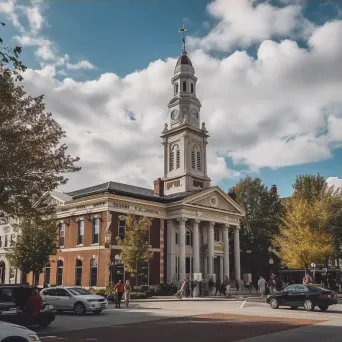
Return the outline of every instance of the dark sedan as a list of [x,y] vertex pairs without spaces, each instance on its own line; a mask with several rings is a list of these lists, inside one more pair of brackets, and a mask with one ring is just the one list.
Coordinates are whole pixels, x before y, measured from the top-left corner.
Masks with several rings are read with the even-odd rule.
[[280,306],[288,306],[292,309],[296,309],[299,307],[304,307],[305,310],[309,311],[313,311],[316,306],[322,311],[326,311],[330,305],[338,304],[337,295],[334,291],[327,290],[318,285],[307,285],[297,284],[295,285],[291,285],[285,288],[283,291],[272,294],[267,297],[267,303],[269,303],[272,309],[276,309]]

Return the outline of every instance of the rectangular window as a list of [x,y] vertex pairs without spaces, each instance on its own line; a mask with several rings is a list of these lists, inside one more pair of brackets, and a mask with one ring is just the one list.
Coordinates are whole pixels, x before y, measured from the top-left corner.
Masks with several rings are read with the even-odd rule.
[[59,228],[59,245],[60,247],[64,247],[65,233],[65,225],[64,223],[60,223]]
[[186,257],[186,273],[189,274],[191,273],[191,259],[190,257]]
[[176,260],[175,271],[176,277],[178,280],[179,266],[179,258],[180,257],[176,256]]
[[188,91],[186,90],[187,86],[186,88],[186,82],[183,82],[182,84],[183,88],[183,92],[184,92]]
[[2,237],[0,235],[0,248],[2,248]]
[[125,239],[125,220],[123,219],[119,219],[118,230],[118,235],[122,240]]
[[14,280],[15,278],[15,269],[14,268],[10,268],[10,275],[9,276],[10,280]]
[[191,83],[191,93],[194,93],[194,85],[195,84]]
[[4,247],[7,248],[8,246],[8,237],[9,236],[5,235]]
[[219,241],[219,232],[218,231],[214,231],[214,239],[215,241]]
[[15,240],[15,234],[11,234],[10,239],[10,246],[12,246]]
[[98,244],[99,242],[99,235],[100,223],[100,219],[98,218],[94,218],[93,220],[92,237],[92,244]]
[[176,168],[179,169],[180,167],[180,150],[177,150],[176,155]]
[[77,243],[78,245],[82,245],[84,242],[84,222],[83,220],[79,220],[78,223],[78,238]]
[[46,266],[44,272],[44,281],[46,284],[50,284],[50,278],[51,270],[50,266]]

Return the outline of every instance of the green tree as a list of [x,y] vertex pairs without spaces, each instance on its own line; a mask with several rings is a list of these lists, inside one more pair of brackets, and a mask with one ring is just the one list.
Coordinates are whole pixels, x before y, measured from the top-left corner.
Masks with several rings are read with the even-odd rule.
[[281,260],[283,265],[290,268],[303,268],[308,272],[311,263],[319,263],[325,258],[331,255],[333,248],[332,246],[333,238],[320,224],[316,224],[316,219],[320,220],[320,215],[319,211],[320,205],[317,200],[311,204],[307,201],[298,197],[294,197],[288,202],[286,215],[282,220],[279,236],[275,237],[273,243],[280,248],[277,253]]
[[19,59],[21,48],[16,46],[14,49],[6,48],[0,38],[0,154],[1,158],[0,169],[0,211],[11,216],[18,216],[27,215],[35,210],[33,203],[42,196],[45,192],[50,191],[67,182],[66,173],[74,172],[81,169],[74,164],[80,159],[67,155],[67,146],[60,141],[65,137],[65,133],[61,127],[52,117],[50,113],[45,113],[45,105],[43,101],[43,96],[33,97],[26,93],[20,82],[23,80],[22,73],[26,69]]
[[118,235],[117,239],[118,245],[122,248],[120,254],[120,259],[124,262],[126,271],[136,275],[136,279],[138,279],[139,273],[139,266],[146,263],[153,257],[153,253],[149,249],[149,244],[148,237],[150,228],[152,223],[151,219],[144,217],[137,218],[137,217],[133,215],[129,215],[126,217],[125,232],[125,238],[121,239]]
[[329,187],[324,178],[318,174],[316,175],[305,174],[297,176],[295,184],[293,186],[294,189],[293,198],[303,199],[313,206],[312,214],[314,216],[311,223],[311,227],[316,228],[323,229],[333,237],[333,254],[337,257],[341,257],[342,235],[342,190]]
[[33,216],[27,216],[21,219],[19,226],[20,230],[16,240],[13,243],[7,254],[11,266],[19,269],[26,274],[33,272],[36,281],[39,274],[43,272],[44,268],[49,262],[51,255],[55,255],[57,251],[57,246],[56,223],[52,216],[43,218],[38,215]]
[[[243,252],[241,257],[242,267],[247,267],[252,274],[254,280],[261,274],[268,275],[270,270],[269,261],[271,256],[268,250],[272,243],[273,238],[279,231],[279,227],[284,209],[275,188],[268,189],[262,182],[260,178],[252,178],[248,176],[237,183],[230,191],[236,193],[236,201],[246,210],[246,215],[241,221],[241,229],[240,238],[241,248]],[[277,267],[276,263],[273,267]],[[250,254],[245,252],[250,251]]]

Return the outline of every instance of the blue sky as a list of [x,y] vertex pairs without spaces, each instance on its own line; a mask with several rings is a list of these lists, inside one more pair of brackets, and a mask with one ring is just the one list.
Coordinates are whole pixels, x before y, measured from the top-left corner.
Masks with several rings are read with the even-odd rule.
[[[290,24],[288,32],[277,28],[271,21],[281,22],[274,9],[296,6],[296,1],[272,1],[266,2],[274,12],[254,12],[248,17],[244,14],[258,7],[262,1],[246,4],[246,8],[236,12],[235,19],[228,16],[236,9],[225,4],[212,9],[208,10],[207,5],[214,2],[205,0],[83,1],[16,2],[12,11],[1,9],[1,5],[12,0],[0,0],[0,19],[9,24],[2,35],[6,42],[16,43],[20,37],[30,37],[31,43],[20,41],[24,47],[23,60],[31,70],[27,77],[27,88],[33,92],[45,92],[48,107],[68,132],[70,150],[80,156],[84,163],[82,174],[72,177],[69,186],[73,189],[106,180],[119,181],[147,186],[161,171],[161,165],[152,176],[148,165],[160,159],[161,150],[159,134],[167,117],[167,102],[171,95],[172,58],[177,58],[181,47],[178,29],[185,24],[191,45],[190,54],[199,78],[198,85],[201,90],[202,111],[211,135],[208,148],[212,148],[209,169],[212,164],[213,181],[226,190],[245,175],[258,176],[268,185],[277,184],[281,196],[290,196],[296,175],[302,173],[321,173],[325,178],[334,177],[342,178],[342,133],[333,138],[317,140],[322,123],[308,123],[312,131],[303,122],[308,109],[299,114],[289,113],[289,118],[294,114],[296,125],[294,134],[298,137],[308,136],[306,147],[293,147],[293,154],[299,155],[292,158],[290,152],[279,145],[279,152],[267,150],[291,134],[291,119],[283,123],[284,132],[274,133],[274,128],[264,129],[272,111],[272,126],[277,122],[277,114],[277,108],[283,111],[285,101],[276,105],[271,103],[273,88],[269,93],[269,108],[263,107],[263,113],[254,112],[255,106],[260,104],[256,98],[249,106],[251,120],[256,122],[254,126],[246,122],[244,111],[240,110],[255,91],[246,86],[246,94],[234,84],[228,73],[222,81],[227,87],[227,95],[239,91],[238,100],[230,107],[231,100],[225,104],[223,95],[218,90],[209,95],[211,77],[218,83],[219,69],[212,76],[206,74],[204,59],[209,63],[213,57],[223,65],[222,61],[228,60],[234,73],[240,68],[253,69],[241,55],[240,67],[231,57],[235,50],[244,51],[252,58],[257,59],[261,49],[275,59],[280,60],[274,53],[279,51],[263,42],[271,40],[279,45],[285,38],[298,43],[299,47],[308,48],[309,37],[319,28],[330,22],[341,20],[342,2],[334,1],[300,1],[300,13],[307,21],[305,27],[297,20]],[[336,87],[335,80],[319,81],[310,94],[306,93],[304,81],[308,77],[304,75],[292,90],[298,104],[289,96],[288,104],[294,107],[293,111],[309,108],[312,95],[312,118],[324,107],[337,102],[337,110],[327,114],[326,118],[332,117],[340,122],[341,97],[323,96],[316,101],[316,92],[319,87]],[[103,105],[112,114],[113,127],[123,125],[125,131],[119,129],[128,141],[130,135],[142,134],[133,143],[114,142],[115,133],[108,130],[106,138],[100,133],[90,140],[80,134],[90,127],[94,132],[100,119],[92,116]],[[54,54],[50,59],[36,54],[40,43],[32,43],[32,38],[48,40]],[[128,127],[119,114],[125,107],[137,113],[137,122]],[[35,24],[29,21],[29,15],[25,15],[23,8],[36,8],[43,21],[33,30]],[[210,36],[218,25],[228,25],[232,27],[230,32],[218,34],[219,43]],[[89,104],[84,93],[85,85],[97,87],[93,92],[97,97]],[[77,103],[77,109],[85,113],[81,129],[72,118]],[[118,95],[125,86],[127,78],[140,90],[130,90],[123,98]],[[149,81],[152,90],[141,90],[142,79],[149,71],[153,76]],[[106,72],[112,77],[105,90],[100,80],[96,85],[88,81],[99,80]],[[64,97],[53,98],[62,85],[69,88]],[[278,80],[279,86],[278,96],[284,89],[281,84],[289,76],[284,72]],[[254,34],[248,28],[249,20],[256,18],[255,30],[261,34]],[[79,61],[88,61],[92,67],[74,67]],[[13,22],[13,12],[18,15],[22,31]],[[233,122],[227,126],[226,136],[220,122]],[[257,25],[263,20],[272,23],[265,28]],[[254,143],[244,141],[247,135],[256,137]],[[67,61],[57,63],[66,53],[69,57]],[[89,159],[94,153],[100,156],[95,162]],[[324,71],[326,65],[322,59],[318,67]],[[140,101],[141,97],[152,97],[148,102]],[[136,150],[140,147],[145,151],[138,156]],[[220,156],[224,156],[227,165],[223,166]],[[153,83],[160,85],[160,95]],[[300,90],[306,99],[301,102]],[[162,59],[161,66],[154,62]],[[300,149],[303,157],[296,153]],[[268,147],[262,147],[265,141]]]

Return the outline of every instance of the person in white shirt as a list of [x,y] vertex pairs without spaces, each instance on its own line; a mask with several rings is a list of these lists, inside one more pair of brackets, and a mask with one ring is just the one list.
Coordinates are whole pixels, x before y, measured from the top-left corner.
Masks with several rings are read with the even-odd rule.
[[264,298],[266,287],[266,280],[261,276],[260,275],[258,282],[259,293],[260,293],[262,298]]

